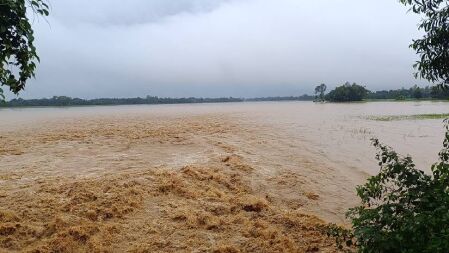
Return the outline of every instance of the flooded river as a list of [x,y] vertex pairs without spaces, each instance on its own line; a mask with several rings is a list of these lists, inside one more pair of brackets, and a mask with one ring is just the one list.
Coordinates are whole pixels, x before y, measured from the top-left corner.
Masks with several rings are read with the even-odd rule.
[[0,109],[0,226],[6,237],[0,238],[0,251],[127,252],[169,252],[180,251],[222,252],[223,247],[262,252],[275,252],[279,248],[292,252],[307,252],[318,249],[324,252],[336,252],[334,242],[318,231],[323,222],[349,224],[344,215],[348,209],[359,204],[355,188],[378,170],[369,138],[376,137],[402,154],[410,154],[420,168],[428,171],[442,145],[443,133],[442,119],[425,119],[409,115],[449,113],[449,103],[437,102],[382,102],[343,104],[317,104],[310,102],[261,102],[251,103],[204,104]]
[[381,102],[342,104],[318,104],[310,102],[259,102],[257,103],[199,104],[165,105],[109,106],[54,108],[34,108],[0,109],[0,131],[24,128],[32,128],[40,123],[65,120],[98,117],[153,117],[158,118],[162,117],[173,118],[186,117],[198,115],[227,115],[237,122],[256,128],[269,127],[273,130],[266,132],[274,136],[260,136],[261,139],[268,138],[283,138],[301,145],[317,158],[327,159],[340,165],[359,169],[371,174],[378,170],[374,159],[374,151],[370,144],[370,138],[375,137],[380,139],[384,143],[395,148],[398,152],[404,155],[411,154],[417,166],[426,170],[436,161],[438,152],[442,146],[443,133],[443,119],[417,119],[384,121],[374,120],[373,116],[433,114],[449,113],[449,102]]

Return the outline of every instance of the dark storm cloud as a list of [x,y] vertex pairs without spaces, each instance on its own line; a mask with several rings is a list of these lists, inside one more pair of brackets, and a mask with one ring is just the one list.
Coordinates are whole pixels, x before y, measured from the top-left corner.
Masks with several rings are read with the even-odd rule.
[[411,40],[419,35],[416,29],[417,17],[406,13],[406,9],[395,0],[316,0],[312,1],[296,0],[98,0],[52,0],[52,13],[47,22],[40,20],[35,24],[38,47],[41,58],[36,80],[30,82],[23,97],[36,97],[62,95],[85,97],[142,96],[149,94],[164,96],[248,96],[295,95],[313,91],[314,85],[324,82],[333,85],[349,80],[365,84],[371,89],[400,87],[414,84],[412,65],[416,58],[414,52],[407,47]]

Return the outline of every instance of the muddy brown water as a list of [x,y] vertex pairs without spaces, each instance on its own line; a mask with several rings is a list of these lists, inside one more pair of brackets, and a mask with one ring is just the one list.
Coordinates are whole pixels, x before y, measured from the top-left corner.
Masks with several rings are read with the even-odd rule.
[[[373,116],[449,113],[449,102],[380,102],[345,104],[317,104],[310,102],[258,102],[246,103],[160,105],[0,109],[0,230],[9,235],[0,240],[0,249],[15,251],[41,249],[71,251],[82,246],[82,253],[94,250],[130,251],[161,250],[165,252],[200,248],[207,252],[220,248],[276,250],[267,246],[285,251],[302,252],[312,248],[320,248],[324,252],[333,252],[331,243],[317,234],[315,215],[325,222],[347,223],[344,217],[346,210],[358,203],[354,188],[378,170],[369,138],[376,137],[402,154],[410,154],[419,168],[428,171],[442,145],[444,131],[442,119],[420,120],[378,121],[367,119]],[[299,230],[293,234],[289,232],[296,223]],[[267,238],[276,238],[276,243],[268,244]],[[254,209],[261,214],[253,216]],[[261,232],[253,235],[254,228]]]
[[408,120],[376,121],[365,118],[371,116],[404,115],[439,113],[449,113],[449,102],[380,102],[345,104],[317,104],[309,102],[261,102],[259,103],[200,104],[117,106],[103,106],[58,108],[54,107],[6,109],[0,109],[0,131],[9,131],[24,128],[32,128],[40,123],[97,117],[114,117],[118,118],[122,116],[176,118],[203,115],[232,115],[233,119],[238,123],[246,124],[253,128],[267,127],[272,128],[270,133],[259,138],[268,140],[274,137],[279,138],[283,137],[285,142],[300,142],[310,153],[316,159],[323,159],[372,174],[378,170],[373,158],[373,150],[370,145],[370,138],[377,137],[384,143],[393,147],[401,154],[410,154],[419,168],[427,169],[437,158],[437,154],[441,147],[444,132],[442,119],[428,120]]

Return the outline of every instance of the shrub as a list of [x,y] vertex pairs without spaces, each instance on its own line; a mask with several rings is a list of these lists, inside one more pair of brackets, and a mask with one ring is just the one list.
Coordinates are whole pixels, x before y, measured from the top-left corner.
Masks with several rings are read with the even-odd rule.
[[328,233],[338,238],[337,242],[341,245],[343,241],[349,245],[354,244],[358,252],[370,253],[391,252],[426,253],[449,253],[449,121],[445,120],[446,133],[443,148],[439,154],[440,161],[432,166],[430,175],[416,168],[410,156],[402,157],[389,147],[382,144],[375,138],[372,143],[378,150],[376,158],[379,162],[380,170],[379,174],[368,179],[367,184],[357,187],[357,194],[361,199],[361,205],[350,210],[347,215],[352,220],[352,230],[349,235],[347,230],[338,228],[334,226],[329,227]]

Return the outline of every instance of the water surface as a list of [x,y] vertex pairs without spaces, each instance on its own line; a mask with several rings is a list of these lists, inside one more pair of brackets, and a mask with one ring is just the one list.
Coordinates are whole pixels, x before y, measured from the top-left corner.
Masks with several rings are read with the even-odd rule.
[[144,115],[148,117],[186,117],[198,115],[229,115],[238,122],[256,127],[271,127],[273,135],[268,138],[276,138],[301,144],[306,151],[316,159],[325,159],[340,166],[352,168],[372,174],[378,170],[374,158],[374,150],[370,144],[370,138],[377,137],[384,143],[394,147],[400,154],[411,154],[417,165],[428,171],[430,165],[437,160],[437,153],[441,149],[444,132],[442,119],[428,120],[378,121],[367,119],[372,116],[426,114],[433,113],[449,113],[449,103],[443,102],[379,102],[340,104],[320,104],[309,102],[253,102],[246,103],[200,104],[111,106],[16,108],[12,109],[0,109],[0,130],[6,131],[35,126],[42,122],[50,122],[55,120],[78,119],[96,117],[138,117]]

